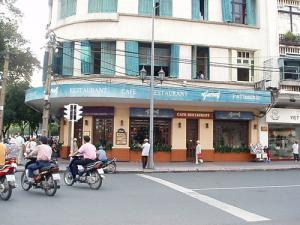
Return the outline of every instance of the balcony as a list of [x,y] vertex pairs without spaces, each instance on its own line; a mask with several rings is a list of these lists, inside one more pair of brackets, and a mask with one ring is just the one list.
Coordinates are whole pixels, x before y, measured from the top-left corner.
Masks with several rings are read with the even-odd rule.
[[279,41],[280,45],[293,46],[300,46],[300,35],[296,35],[291,32],[288,32],[284,34],[280,34],[279,37]]

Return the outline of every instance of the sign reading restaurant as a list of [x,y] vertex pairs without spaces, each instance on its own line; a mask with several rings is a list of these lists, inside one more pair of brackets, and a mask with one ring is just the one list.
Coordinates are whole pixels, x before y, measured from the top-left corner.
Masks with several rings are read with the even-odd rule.
[[213,119],[213,113],[211,112],[199,112],[183,111],[176,111],[175,113],[175,117],[179,118],[183,118],[200,119]]

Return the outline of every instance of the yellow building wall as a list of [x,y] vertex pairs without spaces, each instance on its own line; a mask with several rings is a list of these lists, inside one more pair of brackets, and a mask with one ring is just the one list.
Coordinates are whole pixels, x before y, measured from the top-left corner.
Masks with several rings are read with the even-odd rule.
[[259,130],[258,121],[256,117],[255,119],[249,122],[249,142],[250,146],[252,144],[257,144],[259,140],[259,134],[258,136]]
[[83,119],[83,136],[87,135],[90,136],[91,140],[91,143],[96,144],[93,141],[93,117],[91,116],[84,116]]
[[[200,142],[202,149],[213,149],[213,120],[211,119],[199,119],[199,130]],[[208,128],[206,127],[207,125],[208,123]]]
[[[114,142],[113,144],[113,148],[129,148],[129,123],[130,115],[129,108],[127,107],[115,107],[114,122],[114,139],[113,137]],[[116,140],[116,132],[121,128],[122,128],[125,130],[127,137],[127,144],[125,145],[117,145]]]
[[[171,141],[172,149],[186,149],[186,119],[178,118],[173,118],[172,123],[172,134]],[[181,127],[179,129],[179,123],[181,123]]]

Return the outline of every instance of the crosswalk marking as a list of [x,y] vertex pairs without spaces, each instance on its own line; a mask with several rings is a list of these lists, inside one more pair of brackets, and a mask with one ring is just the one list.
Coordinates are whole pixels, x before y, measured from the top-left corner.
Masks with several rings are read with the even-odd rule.
[[198,188],[192,189],[190,190],[197,191],[201,191],[218,190],[233,190],[250,189],[260,189],[277,188],[291,188],[300,187],[300,185],[271,185],[269,186],[252,186],[232,187],[216,188]]
[[182,193],[187,195],[200,201],[217,208],[230,214],[237,217],[249,222],[267,221],[270,220],[270,219],[250,212],[228,204],[202,194],[200,194],[192,190],[168,181],[162,179],[147,175],[141,174],[136,174],[139,176],[153,181],[168,187]]

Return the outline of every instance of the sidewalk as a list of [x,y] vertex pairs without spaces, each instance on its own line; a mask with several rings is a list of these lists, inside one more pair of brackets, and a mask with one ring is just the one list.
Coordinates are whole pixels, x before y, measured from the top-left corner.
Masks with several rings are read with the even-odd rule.
[[[196,165],[195,163],[187,162],[181,162],[159,163],[155,163],[154,169],[147,169],[143,170],[141,163],[129,162],[117,162],[117,173],[138,173],[147,172],[151,173],[160,172],[206,172],[229,171],[261,171],[284,170],[300,170],[300,162],[288,161],[274,161],[269,163],[261,162],[238,162],[234,163],[230,162],[205,162],[201,164]],[[61,172],[64,172],[69,161],[60,159],[58,161]],[[17,172],[20,172],[24,170],[24,166],[18,166]]]

